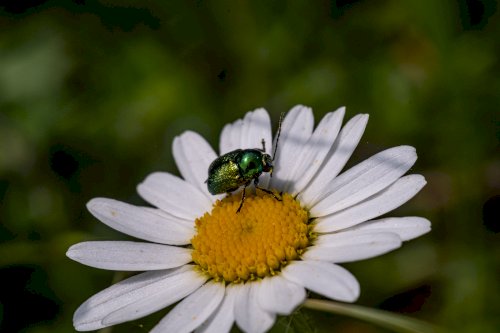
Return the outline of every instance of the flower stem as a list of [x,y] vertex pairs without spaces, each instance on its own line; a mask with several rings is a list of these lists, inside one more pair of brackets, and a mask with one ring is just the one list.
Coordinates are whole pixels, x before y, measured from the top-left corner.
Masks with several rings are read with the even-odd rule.
[[352,317],[372,323],[389,329],[398,332],[425,333],[445,333],[442,329],[430,324],[411,318],[406,317],[401,315],[381,310],[355,305],[336,302],[323,300],[308,299],[303,303],[303,307]]

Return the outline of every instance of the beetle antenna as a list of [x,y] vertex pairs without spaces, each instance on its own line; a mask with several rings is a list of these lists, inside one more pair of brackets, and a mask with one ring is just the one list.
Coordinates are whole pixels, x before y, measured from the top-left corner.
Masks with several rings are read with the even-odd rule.
[[285,112],[282,112],[280,116],[278,127],[278,129],[276,141],[273,154],[272,160],[276,159],[275,158],[278,146],[279,138],[280,138],[282,122],[284,117]]

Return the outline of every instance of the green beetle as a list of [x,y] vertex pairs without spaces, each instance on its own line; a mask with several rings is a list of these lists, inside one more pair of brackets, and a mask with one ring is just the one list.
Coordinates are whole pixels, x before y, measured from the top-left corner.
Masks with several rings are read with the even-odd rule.
[[280,118],[277,137],[273,157],[265,153],[265,142],[262,138],[262,149],[238,149],[222,155],[214,160],[209,166],[207,183],[208,191],[213,195],[224,193],[229,193],[236,190],[244,185],[242,197],[237,213],[241,210],[245,199],[246,187],[250,185],[253,180],[256,188],[261,190],[273,196],[275,199],[280,200],[272,191],[259,187],[258,182],[260,175],[264,172],[269,172],[272,177],[274,155],[275,157],[278,144],[283,113]]

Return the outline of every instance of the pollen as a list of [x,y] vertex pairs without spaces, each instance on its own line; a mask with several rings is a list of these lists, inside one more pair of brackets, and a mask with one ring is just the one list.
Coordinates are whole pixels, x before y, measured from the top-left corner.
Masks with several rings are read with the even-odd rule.
[[286,265],[291,261],[299,258],[309,244],[312,236],[308,222],[308,214],[290,194],[283,194],[281,202],[265,192],[257,191],[256,195],[247,193],[241,212],[236,213],[240,203],[241,195],[233,195],[217,201],[210,212],[195,220],[197,233],[191,240],[193,249],[192,258],[201,270],[217,281],[239,283],[277,274]]

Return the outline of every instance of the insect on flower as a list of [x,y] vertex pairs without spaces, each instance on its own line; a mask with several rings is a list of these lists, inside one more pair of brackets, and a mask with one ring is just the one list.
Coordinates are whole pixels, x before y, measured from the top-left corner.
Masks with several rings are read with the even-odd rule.
[[[329,299],[345,302],[356,302],[360,293],[360,285],[356,278],[339,264],[372,258],[399,248],[403,242],[421,236],[430,230],[431,223],[425,218],[412,216],[378,218],[408,201],[425,185],[424,177],[417,174],[404,175],[415,163],[418,155],[412,146],[400,146],[387,149],[342,172],[362,136],[369,115],[356,115],[343,126],[344,108],[326,114],[315,128],[312,109],[299,105],[291,109],[284,119],[277,153],[277,135],[273,143],[274,153],[256,148],[263,137],[268,144],[272,138],[269,114],[263,109],[253,110],[221,132],[219,159],[205,139],[193,132],[185,132],[174,140],[173,153],[183,178],[164,172],[153,172],[138,185],[138,193],[155,208],[132,205],[109,198],[94,198],[87,205],[90,212],[108,226],[143,241],[93,241],[74,244],[67,252],[68,257],[87,266],[110,270],[142,272],[107,288],[88,299],[75,312],[73,323],[77,331],[92,331],[140,318],[166,307],[173,307],[151,332],[212,332],[229,333],[235,323],[243,332],[266,332],[272,329],[278,315],[290,316],[306,299],[308,290]],[[276,194],[282,200],[278,202],[266,192],[248,193],[240,213],[235,215],[241,198],[234,195],[221,199],[207,191],[206,174],[211,162],[239,173],[230,173],[211,166],[209,191],[220,194],[247,186],[260,177],[260,185]],[[240,175],[238,157],[247,157],[255,165],[246,165]],[[267,186],[265,177],[274,169],[279,175]]]
[[282,113],[279,121],[277,137],[272,157],[265,153],[265,140],[262,138],[262,149],[257,148],[251,149],[237,149],[222,155],[214,160],[210,165],[208,169],[208,178],[206,181],[209,192],[213,195],[232,192],[243,186],[242,198],[237,211],[237,214],[241,209],[245,200],[246,188],[253,181],[256,188],[273,196],[276,200],[281,201],[272,191],[258,186],[260,175],[264,172],[268,172],[272,178],[273,166],[273,161],[276,155],[281,129],[281,124],[283,119],[284,113]]

